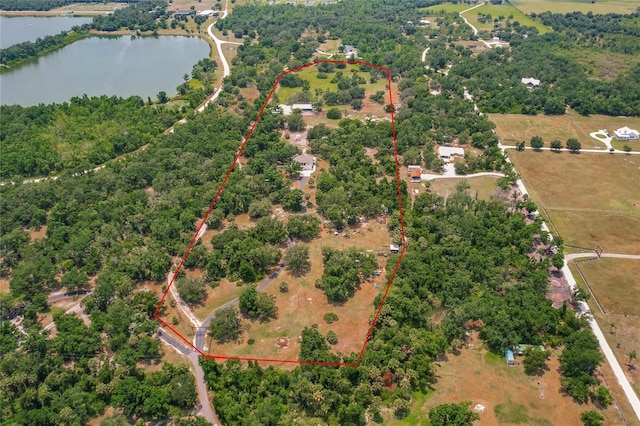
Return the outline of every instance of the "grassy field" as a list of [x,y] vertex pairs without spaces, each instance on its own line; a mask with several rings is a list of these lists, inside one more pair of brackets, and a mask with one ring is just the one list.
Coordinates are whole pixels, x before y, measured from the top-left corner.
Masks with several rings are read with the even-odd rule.
[[602,143],[590,137],[589,133],[604,129],[612,131],[620,127],[627,126],[636,129],[640,128],[640,118],[615,117],[600,115],[592,115],[587,117],[577,114],[574,110],[566,114],[558,116],[548,116],[542,115],[534,116],[515,114],[489,114],[490,119],[496,124],[496,132],[498,136],[505,145],[514,145],[515,140],[525,140],[528,147],[530,139],[534,136],[542,137],[547,147],[553,139],[558,139],[564,142],[569,138],[576,138],[581,142],[583,149],[607,149]]
[[629,297],[640,292],[640,282],[638,278],[640,274],[640,260],[608,258],[603,258],[597,261],[579,262],[579,267],[587,279],[594,294],[607,313],[623,315],[635,315],[640,317],[640,305],[636,297]]
[[[310,83],[311,102],[322,99],[322,93],[328,91],[338,91],[337,84],[330,82],[336,73],[340,71],[349,79],[354,73],[365,79],[366,83],[360,85],[365,91],[365,97],[362,101],[362,108],[354,111],[350,105],[339,105],[335,106],[342,112],[342,118],[347,118],[364,120],[368,117],[372,116],[389,118],[389,114],[384,111],[384,104],[378,104],[368,98],[379,90],[385,92],[385,104],[389,102],[389,95],[387,87],[387,78],[378,78],[375,83],[370,83],[370,75],[368,71],[360,71],[358,65],[348,65],[345,69],[335,71],[327,74],[327,79],[317,79],[318,71],[316,66],[303,69],[297,72],[300,77]],[[273,98],[273,102],[284,104],[296,103],[291,99],[294,94],[302,92],[302,87],[292,88],[279,86]],[[314,126],[321,123],[326,123],[331,126],[337,124],[338,120],[327,120],[326,111],[332,107],[325,105],[321,113],[304,113],[304,118],[307,125]],[[391,89],[394,104],[400,101],[397,83],[392,82]]]
[[[561,393],[557,359],[553,355],[548,363],[549,369],[543,376],[526,376],[523,370],[522,358],[517,357],[515,366],[507,366],[503,357],[487,352],[479,339],[473,339],[471,348],[463,349],[459,356],[449,355],[449,360],[441,363],[437,369],[438,382],[435,386],[436,390],[426,395],[416,393],[412,402],[410,416],[400,421],[393,418],[391,411],[384,413],[384,424],[399,425],[421,425],[428,424],[428,413],[430,409],[440,404],[470,400],[472,408],[481,403],[486,409],[480,415],[479,425],[508,425],[523,424],[544,426],[559,425],[579,425],[581,412],[595,408],[590,404],[579,405]],[[610,425],[623,424],[614,407],[599,411],[605,416],[605,424]]]
[[605,252],[616,253],[640,254],[640,188],[637,184],[640,164],[640,159],[618,154],[612,155],[582,153],[578,154],[524,151],[520,152],[510,151],[509,156],[514,163],[533,199],[540,206],[544,206],[551,216],[552,222],[564,239],[566,244],[592,248],[600,244]]
[[594,2],[590,0],[511,0],[510,3],[519,9],[524,13],[529,14],[533,12],[538,13],[546,11],[551,11],[557,13],[567,13],[577,11],[585,13],[590,11],[595,14],[618,13],[624,14],[633,12],[640,6],[636,0],[598,0]]
[[[464,14],[471,24],[475,26],[480,31],[494,29],[494,24],[493,20],[501,17],[505,18],[500,21],[501,26],[505,25],[507,19],[512,21],[517,21],[522,25],[536,27],[541,35],[552,30],[526,15],[515,7],[507,4],[496,5],[490,4],[485,4],[485,5],[472,10]],[[482,17],[478,14],[486,15],[489,14],[493,17],[491,20],[487,20],[483,23],[478,20]],[[512,18],[507,17],[512,16]]]
[[422,12],[439,13],[459,13],[473,6],[465,3],[459,3],[455,4],[449,3],[445,3],[443,4],[431,6],[424,8],[418,9]]
[[450,179],[436,179],[432,180],[430,190],[446,197],[456,191],[456,187],[460,181],[463,181],[470,185],[468,192],[474,196],[477,193],[479,199],[488,200],[495,193],[497,177],[487,176],[478,177],[463,179],[458,179],[454,178]]
[[[603,315],[594,300],[590,298],[588,302],[594,317],[600,326],[607,341],[636,393],[640,396],[640,361],[636,360],[632,368],[629,364],[629,353],[634,350],[640,353],[640,319],[636,316],[621,316]],[[612,278],[615,275],[602,270],[610,269],[612,264],[619,259],[603,259],[596,262],[584,262],[580,264],[580,268],[589,282],[591,287],[599,290],[605,286],[611,287],[611,284],[599,280]],[[628,403],[619,386],[612,386],[611,390],[627,419],[634,419],[634,415]],[[635,260],[633,264],[627,264],[623,266],[631,277],[638,277],[640,273],[640,261]],[[569,266],[579,286],[587,291],[584,283],[573,262]],[[605,374],[610,370],[609,364],[605,364],[602,369]],[[631,304],[634,299],[627,294],[628,301],[627,305]],[[615,379],[611,378],[610,382],[615,384]],[[585,269],[588,263],[592,265]],[[631,424],[640,424],[637,420],[636,422]],[[624,279],[628,281],[629,277]]]
[[637,61],[635,56],[607,51],[600,51],[587,48],[575,48],[569,49],[556,50],[555,54],[574,60],[585,67],[587,74],[591,77],[603,80],[613,80],[620,74],[629,72]]

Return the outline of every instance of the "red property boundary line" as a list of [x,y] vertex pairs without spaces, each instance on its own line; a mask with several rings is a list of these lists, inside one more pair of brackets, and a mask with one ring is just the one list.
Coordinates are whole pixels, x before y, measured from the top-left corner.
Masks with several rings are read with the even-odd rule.
[[[218,190],[184,254],[179,263],[166,289],[153,314],[156,319],[175,334],[190,347],[204,357],[210,359],[222,359],[279,363],[302,364],[357,367],[362,360],[366,346],[371,337],[385,301],[406,249],[405,230],[404,223],[396,137],[394,111],[391,87],[391,78],[390,69],[363,61],[335,60],[323,59],[280,73],[258,115],[238,151],[227,172],[223,181]],[[383,296],[372,321],[357,359],[355,363],[330,362],[295,360],[270,359],[266,358],[220,356],[206,354],[160,317],[158,313],[170,289],[183,266],[186,259],[197,240],[199,234],[226,184],[228,179],[261,117],[264,112],[282,77],[287,74],[296,72],[324,62],[329,63],[344,63],[354,65],[365,65],[386,72],[389,94],[389,100],[394,150],[396,178],[402,240],[401,250],[399,256],[384,292]]]

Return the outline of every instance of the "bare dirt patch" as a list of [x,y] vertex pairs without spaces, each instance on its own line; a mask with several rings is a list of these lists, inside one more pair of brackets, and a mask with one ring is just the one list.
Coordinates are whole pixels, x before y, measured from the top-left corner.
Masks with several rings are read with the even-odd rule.
[[10,291],[10,289],[9,280],[5,278],[0,278],[0,293],[7,293],[7,295]]
[[47,226],[43,224],[39,229],[31,228],[27,230],[28,233],[31,241],[35,241],[43,238],[46,237]]

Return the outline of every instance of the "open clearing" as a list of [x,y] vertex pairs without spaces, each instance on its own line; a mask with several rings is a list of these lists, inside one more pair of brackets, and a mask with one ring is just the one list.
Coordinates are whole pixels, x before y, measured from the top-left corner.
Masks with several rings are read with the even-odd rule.
[[577,138],[581,143],[583,149],[607,149],[602,143],[590,137],[589,134],[602,129],[606,129],[611,132],[621,127],[626,126],[636,129],[640,129],[640,118],[615,117],[600,115],[583,116],[571,110],[568,114],[557,116],[548,116],[542,115],[534,116],[515,114],[489,114],[490,119],[496,124],[496,132],[498,136],[505,145],[514,145],[516,140],[525,140],[528,146],[532,136],[541,136],[547,148],[552,140],[557,139],[565,143],[568,138]]
[[496,187],[496,183],[499,178],[491,176],[482,176],[478,177],[468,178],[435,179],[430,181],[431,185],[430,188],[431,192],[435,192],[444,197],[447,197],[456,191],[457,185],[461,182],[466,182],[469,186],[468,192],[473,196],[477,194],[479,199],[489,200],[491,196],[495,194]]
[[[435,386],[436,390],[426,396],[415,392],[410,416],[401,421],[394,420],[390,412],[385,413],[385,424],[427,425],[429,409],[444,403],[455,403],[465,400],[471,401],[471,409],[481,403],[486,408],[480,414],[479,425],[504,425],[523,424],[544,426],[561,425],[579,425],[581,412],[596,408],[589,404],[577,404],[570,397],[563,395],[560,389],[559,362],[553,355],[548,362],[549,370],[542,376],[526,376],[522,364],[522,357],[516,357],[516,366],[507,366],[504,357],[487,352],[479,339],[475,338],[469,342],[471,347],[463,349],[458,356],[449,355],[449,360],[440,364],[436,371],[438,381]],[[610,425],[624,424],[613,406],[605,410],[597,410],[605,416],[605,424]]]
[[555,13],[568,13],[576,11],[580,11],[586,13],[590,11],[596,14],[618,13],[625,14],[634,12],[639,6],[637,0],[600,0],[593,2],[590,0],[511,0],[510,3],[524,13],[529,14],[533,12],[538,13],[547,11],[551,11]]
[[[499,17],[504,17],[500,22],[501,26],[505,26],[507,19],[512,22],[517,21],[522,25],[536,27],[541,34],[552,31],[550,29],[539,22],[526,15],[516,8],[507,4],[495,5],[486,3],[483,5],[464,14],[471,24],[476,27],[478,31],[491,30],[494,28],[494,19],[499,19]],[[463,3],[451,4],[453,3],[447,3],[436,5],[420,9],[420,11],[432,14],[447,13],[459,13],[474,6],[473,4]],[[485,15],[490,14],[492,18],[480,23],[480,14]]]
[[[316,324],[320,333],[324,335],[331,329],[338,334],[338,343],[332,347],[332,352],[347,354],[360,351],[369,327],[369,318],[374,311],[373,301],[376,295],[382,291],[387,283],[383,274],[378,277],[373,277],[363,283],[352,298],[344,304],[329,303],[322,290],[315,288],[315,280],[321,276],[323,271],[321,249],[326,246],[341,250],[353,247],[375,250],[390,242],[386,226],[375,221],[370,221],[367,225],[349,230],[349,239],[344,234],[334,235],[333,231],[324,229],[320,237],[308,243],[311,271],[302,277],[293,277],[286,270],[265,289],[266,293],[275,295],[278,308],[278,318],[265,323],[255,321],[243,320],[243,324],[248,324],[248,330],[244,332],[239,343],[227,343],[221,345],[207,339],[209,354],[236,357],[251,357],[294,360],[298,357],[299,345],[298,338],[304,328]],[[331,324],[326,324],[322,317],[329,312],[337,314],[339,320]],[[279,337],[287,337],[289,342],[287,347],[278,348],[275,341]],[[289,292],[281,293],[278,288],[281,282],[288,282]],[[379,258],[380,269],[383,269],[386,258]],[[249,339],[253,339],[254,344],[248,344]]]
[[620,154],[610,155],[582,153],[578,154],[527,151],[523,152],[509,151],[509,156],[514,163],[533,199],[541,209],[544,207],[551,217],[552,223],[568,245],[593,248],[599,243],[605,252],[615,253],[640,254],[640,187],[637,183],[640,176],[640,160]]
[[635,296],[640,292],[640,260],[608,258],[603,258],[596,261],[579,262],[579,267],[587,279],[594,294],[607,313],[622,315],[637,315],[640,319],[640,304]]
[[[496,5],[490,4],[485,5],[472,10],[464,14],[471,24],[475,26],[480,31],[494,29],[494,19],[504,18],[499,21],[501,26],[505,26],[507,19],[512,22],[517,21],[522,25],[534,27],[542,34],[552,31],[548,27],[526,15],[515,7],[507,4]],[[490,14],[492,18],[486,19],[484,23],[480,21],[481,17],[479,14],[485,15]]]

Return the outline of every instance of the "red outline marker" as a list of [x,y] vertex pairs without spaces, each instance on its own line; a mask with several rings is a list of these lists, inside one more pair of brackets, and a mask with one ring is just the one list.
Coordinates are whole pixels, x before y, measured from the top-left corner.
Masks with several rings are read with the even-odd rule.
[[[230,166],[218,190],[184,254],[179,263],[166,289],[153,314],[156,319],[169,329],[189,346],[206,358],[211,359],[218,359],[280,363],[356,367],[360,364],[367,344],[371,337],[381,311],[406,249],[405,232],[403,216],[402,200],[396,137],[394,111],[391,87],[391,76],[389,68],[376,65],[362,61],[340,60],[319,60],[281,73],[276,80],[267,98]],[[402,245],[399,256],[368,331],[356,362],[350,363],[311,361],[242,357],[221,356],[205,354],[169,324],[159,317],[158,312],[192,248],[198,238],[200,232],[226,184],[228,179],[277,87],[282,76],[308,68],[322,62],[335,63],[345,63],[355,65],[363,65],[378,69],[386,72],[389,91],[389,100],[394,150],[396,178],[402,240]]]

